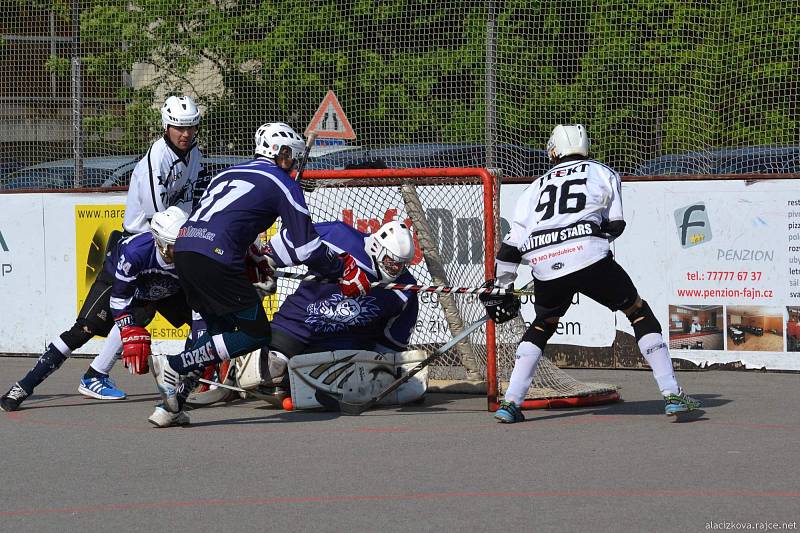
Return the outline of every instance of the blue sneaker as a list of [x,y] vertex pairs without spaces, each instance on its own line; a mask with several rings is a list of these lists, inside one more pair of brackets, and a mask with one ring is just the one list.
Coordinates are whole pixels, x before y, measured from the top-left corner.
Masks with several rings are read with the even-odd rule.
[[506,401],[502,401],[498,410],[494,414],[494,418],[503,423],[512,423],[523,422],[525,418],[519,407],[514,402]]
[[98,376],[89,378],[83,377],[78,388],[79,393],[87,397],[103,400],[121,400],[126,398],[126,393],[116,387],[115,383],[110,376]]
[[665,403],[665,414],[668,416],[675,416],[701,408],[701,402],[685,394],[681,388],[677,394],[671,394],[664,397]]

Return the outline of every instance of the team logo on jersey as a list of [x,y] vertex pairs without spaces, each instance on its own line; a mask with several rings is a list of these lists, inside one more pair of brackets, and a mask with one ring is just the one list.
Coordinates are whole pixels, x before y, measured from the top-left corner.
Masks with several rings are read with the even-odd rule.
[[345,331],[350,328],[365,325],[378,316],[380,310],[374,297],[366,296],[355,298],[348,298],[338,293],[324,300],[310,304],[307,308],[307,317],[305,321],[317,333],[329,333]]
[[679,240],[683,248],[687,248],[702,244],[710,241],[712,237],[710,222],[707,214],[706,207],[703,202],[701,202],[674,210],[674,214]]
[[148,273],[139,276],[137,286],[136,298],[148,301],[158,301],[177,293],[180,289],[179,283],[176,279],[157,273]]

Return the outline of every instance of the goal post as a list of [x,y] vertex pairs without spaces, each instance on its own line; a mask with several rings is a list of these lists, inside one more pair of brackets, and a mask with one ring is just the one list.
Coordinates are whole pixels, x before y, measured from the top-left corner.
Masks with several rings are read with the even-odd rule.
[[[494,277],[494,256],[500,239],[499,193],[500,179],[485,168],[408,168],[394,169],[306,170],[303,179],[314,184],[314,190],[304,194],[313,222],[341,220],[364,232],[370,232],[396,217],[407,222],[414,233],[417,249],[410,270],[420,284],[477,287]],[[433,387],[438,385],[449,390],[486,390],[489,410],[495,410],[513,366],[515,349],[525,327],[523,320],[519,318],[501,326],[490,321],[429,367]],[[486,313],[476,295],[443,295],[436,293],[420,293],[419,316],[410,341],[411,347],[431,352]],[[614,385],[583,383],[573,378],[544,357],[540,361],[535,380],[522,407],[533,408],[592,405],[617,400],[619,396]],[[279,282],[278,300],[294,291],[298,282],[282,278]]]

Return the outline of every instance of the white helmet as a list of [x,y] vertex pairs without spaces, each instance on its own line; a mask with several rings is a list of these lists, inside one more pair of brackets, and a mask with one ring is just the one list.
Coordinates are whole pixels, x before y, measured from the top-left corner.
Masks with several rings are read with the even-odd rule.
[[546,150],[551,160],[557,160],[570,155],[579,155],[584,157],[588,156],[590,143],[585,127],[579,123],[572,125],[557,125],[554,129],[547,144]]
[[183,210],[176,206],[172,206],[163,211],[154,214],[151,220],[150,228],[159,249],[163,255],[166,250],[168,245],[173,245],[176,241],[179,231],[188,218],[188,216]]
[[408,227],[402,222],[395,220],[382,225],[377,231],[369,235],[365,240],[365,250],[372,259],[382,282],[393,282],[411,262],[415,254],[415,247],[412,234]]
[[292,151],[292,158],[297,160],[305,149],[305,143],[302,136],[295,132],[288,124],[278,122],[276,123],[268,123],[259,127],[255,135],[255,153],[273,159],[279,154],[280,150],[283,146],[289,146]]
[[200,121],[200,112],[193,100],[188,96],[169,96],[166,100],[161,110],[162,122],[165,131],[169,125],[181,127],[198,126]]

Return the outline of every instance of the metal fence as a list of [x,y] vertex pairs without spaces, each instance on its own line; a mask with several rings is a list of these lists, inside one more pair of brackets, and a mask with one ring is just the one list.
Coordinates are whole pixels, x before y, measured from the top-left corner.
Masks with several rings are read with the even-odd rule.
[[[432,3],[412,0],[328,1],[185,0],[177,4],[164,0],[7,0],[0,16],[0,188],[120,185],[117,175],[159,135],[158,107],[169,94],[191,94],[200,104],[204,115],[199,139],[206,155],[249,155],[253,132],[262,123],[281,119],[304,131],[328,92],[333,90],[356,138],[347,142],[363,160],[381,159],[393,166],[483,166],[499,168],[508,176],[536,175],[546,163],[541,152],[554,123],[582,122],[589,127],[594,155],[627,174],[800,173],[800,66],[795,49],[800,39],[800,1],[733,0],[560,2],[450,0]],[[334,155],[319,158],[318,169],[338,165]]]

